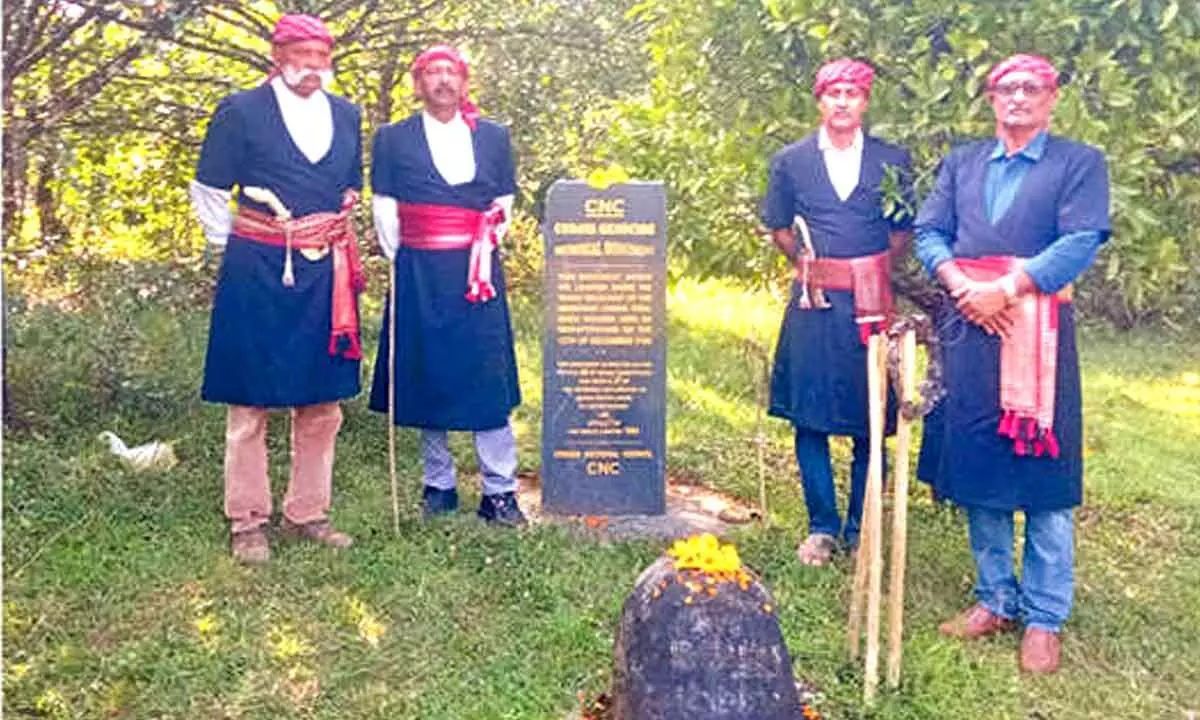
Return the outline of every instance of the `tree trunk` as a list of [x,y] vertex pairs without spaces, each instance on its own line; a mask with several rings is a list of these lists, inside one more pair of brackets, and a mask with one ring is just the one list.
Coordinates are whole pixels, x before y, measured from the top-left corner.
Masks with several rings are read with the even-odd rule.
[[43,156],[39,165],[37,182],[34,195],[38,213],[42,245],[46,247],[58,247],[65,243],[68,238],[67,228],[57,214],[58,202],[52,184],[56,168],[56,160],[54,150],[49,150]]
[[381,127],[390,121],[393,108],[392,90],[396,80],[396,75],[399,61],[396,55],[392,54],[388,58],[381,71],[378,93],[378,101],[371,120],[373,128]]
[[15,121],[6,113],[7,120],[2,142],[3,168],[3,247],[7,248],[13,241],[19,238],[22,226],[28,162],[26,136],[21,120]]

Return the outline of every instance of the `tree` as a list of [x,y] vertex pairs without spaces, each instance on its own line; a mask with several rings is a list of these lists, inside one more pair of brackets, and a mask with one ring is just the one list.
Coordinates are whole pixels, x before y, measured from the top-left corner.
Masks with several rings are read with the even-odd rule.
[[[2,98],[5,131],[3,137],[3,210],[6,243],[20,232],[32,156],[42,148],[37,183],[38,207],[53,219],[54,198],[50,179],[56,166],[55,156],[41,145],[106,88],[107,83],[161,41],[174,35],[183,21],[196,10],[199,3],[194,0],[155,4],[132,2],[68,2],[64,0],[25,0],[4,3],[3,93]],[[118,26],[137,27],[137,31],[122,32]]]
[[1200,116],[1188,90],[1200,84],[1200,6],[1169,0],[1003,0],[988,3],[936,0],[908,0],[898,3],[875,0],[662,0],[645,3],[636,11],[654,23],[650,42],[655,74],[649,95],[623,107],[613,138],[613,151],[643,175],[665,178],[672,189],[672,233],[687,271],[758,276],[769,269],[755,218],[771,153],[814,128],[817,114],[809,92],[813,73],[824,59],[849,55],[872,61],[879,71],[870,114],[873,132],[914,150],[922,189],[929,187],[937,161],[955,142],[992,133],[991,120],[983,93],[984,78],[991,64],[1016,51],[1035,51],[1055,59],[1065,82],[1055,120],[1055,131],[1099,146],[1107,152],[1112,177],[1115,234],[1083,291],[1082,305],[1126,325],[1151,316],[1175,318],[1200,314],[1200,217],[1196,195],[1200,156],[1187,138],[1200,136]]

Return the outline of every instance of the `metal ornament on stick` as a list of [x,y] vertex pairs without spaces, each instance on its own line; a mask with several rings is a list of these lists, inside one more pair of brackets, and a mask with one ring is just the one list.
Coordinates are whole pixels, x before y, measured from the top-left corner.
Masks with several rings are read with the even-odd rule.
[[293,215],[274,193],[266,188],[255,186],[243,187],[244,194],[252,200],[267,205],[282,225],[285,239],[285,257],[284,268],[281,281],[284,286],[290,288],[295,286],[291,241],[291,230],[290,226]]

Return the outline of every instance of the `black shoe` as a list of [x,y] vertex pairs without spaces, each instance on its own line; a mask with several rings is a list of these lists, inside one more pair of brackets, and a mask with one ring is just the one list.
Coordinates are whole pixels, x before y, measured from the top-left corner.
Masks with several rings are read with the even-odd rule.
[[488,523],[512,527],[520,527],[528,524],[527,518],[520,509],[514,492],[506,492],[482,496],[477,515]]
[[459,504],[458,495],[456,489],[445,490],[426,485],[423,489],[423,516],[427,519],[435,516],[453,513],[457,511]]

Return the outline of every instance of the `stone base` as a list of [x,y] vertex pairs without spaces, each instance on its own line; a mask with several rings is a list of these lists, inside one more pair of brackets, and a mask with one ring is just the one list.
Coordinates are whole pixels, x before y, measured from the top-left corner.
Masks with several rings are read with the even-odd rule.
[[522,474],[519,479],[518,499],[523,510],[532,524],[549,523],[568,526],[581,532],[612,540],[643,539],[679,539],[702,533],[709,533],[719,536],[728,533],[733,526],[749,523],[761,519],[759,510],[748,506],[738,500],[699,485],[668,479],[666,490],[666,513],[660,516],[642,515],[610,516],[564,516],[543,512],[541,500],[541,487],[538,477],[532,474]]
[[799,720],[802,712],[789,657],[770,594],[759,580],[747,576],[741,581],[722,582],[694,571],[678,571],[670,558],[662,557],[643,572],[625,603],[615,638],[611,714],[613,720]]

